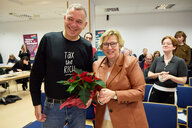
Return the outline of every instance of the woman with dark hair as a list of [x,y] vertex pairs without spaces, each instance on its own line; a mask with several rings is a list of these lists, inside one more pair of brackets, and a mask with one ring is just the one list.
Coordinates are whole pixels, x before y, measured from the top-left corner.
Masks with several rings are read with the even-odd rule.
[[[26,56],[24,56],[21,60],[16,63],[15,64],[12,68],[13,71],[16,72],[28,71],[31,70],[31,64],[28,57]],[[26,91],[27,87],[28,78],[24,78],[24,79],[15,80],[18,82],[16,83],[22,83],[23,84],[22,87],[24,91],[25,89]]]
[[19,50],[19,55],[18,55],[20,58],[21,59],[25,56],[27,56],[30,61],[30,54],[29,50],[28,50],[26,45],[24,44],[23,44],[20,51]]
[[191,49],[186,43],[186,38],[187,38],[186,34],[182,31],[178,31],[177,33],[176,31],[175,37],[178,41],[178,45],[174,53],[174,55],[184,59],[185,63],[186,61],[187,67],[190,63],[191,59]]
[[161,42],[164,55],[155,59],[151,65],[150,68],[148,75],[149,78],[154,79],[155,79],[155,83],[154,83],[149,95],[149,101],[152,102],[164,103],[173,104],[177,104],[177,84],[185,84],[187,79],[187,67],[184,60],[183,59],[173,55],[173,52],[176,48],[178,44],[177,39],[171,36],[167,36],[163,38]]

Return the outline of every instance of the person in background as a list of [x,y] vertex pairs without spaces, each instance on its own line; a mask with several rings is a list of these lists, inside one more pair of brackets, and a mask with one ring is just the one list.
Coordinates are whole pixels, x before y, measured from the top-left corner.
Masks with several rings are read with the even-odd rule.
[[178,31],[177,33],[176,31],[175,37],[178,41],[178,44],[176,50],[174,51],[174,55],[184,59],[187,65],[187,67],[190,63],[191,59],[191,49],[186,43],[186,38],[187,38],[186,34],[182,31]]
[[[68,80],[76,68],[81,69],[84,71],[92,72],[93,55],[92,46],[90,42],[79,35],[87,25],[86,19],[87,15],[85,8],[80,4],[71,4],[68,8],[64,17],[64,26],[65,30],[60,32],[51,32],[44,35],[41,40],[39,46],[33,65],[30,77],[30,91],[35,112],[36,119],[42,123],[43,128],[63,128],[66,123],[68,123],[68,127],[73,128],[85,128],[86,109],[81,109],[76,106],[74,107],[65,107],[60,110],[60,105],[64,102],[70,97],[77,94],[67,92],[69,86],[56,83],[59,81]],[[44,105],[43,114],[41,111],[41,85],[44,80],[44,84],[46,99]],[[87,102],[86,106],[88,108],[91,103],[92,99]]]
[[154,59],[161,56],[160,51],[155,51],[153,55],[153,57]]
[[[93,36],[91,32],[87,32],[84,36],[84,38],[90,42],[92,42]],[[92,48],[93,52],[93,62],[97,60],[98,60],[98,58],[97,51],[95,47],[92,47],[93,49]]]
[[184,60],[174,55],[173,56],[173,52],[176,48],[178,44],[177,39],[171,36],[167,36],[163,38],[161,42],[162,46],[162,49],[164,53],[164,55],[155,59],[150,67],[149,74],[148,72],[148,76],[150,79],[154,79],[156,80],[154,84],[151,89],[149,96],[149,101],[152,102],[164,103],[173,104],[177,105],[177,94],[176,90],[177,84],[185,84],[187,79],[187,67]]
[[125,47],[124,47],[122,52],[126,55],[138,57],[137,56],[136,54],[132,54],[132,49],[128,49]]
[[3,59],[1,53],[0,54],[0,64],[3,64]]
[[29,59],[30,61],[30,54],[29,50],[28,50],[26,45],[24,43],[21,47],[21,51],[20,49],[19,54],[18,56],[20,57],[21,60],[24,56],[27,56]]
[[148,49],[146,48],[143,49],[143,55],[142,53],[139,57],[139,62],[143,61],[148,51]]
[[97,77],[103,80],[106,84],[106,88],[101,89],[97,96],[96,116],[95,123],[96,128],[148,128],[147,118],[146,117],[144,108],[142,102],[144,96],[145,90],[145,83],[143,75],[138,63],[138,59],[132,56],[124,55],[121,51],[122,46],[123,48],[124,42],[120,34],[117,30],[109,30],[101,35],[99,46],[102,51],[103,51],[106,56],[105,58],[99,60],[94,62],[93,67],[94,73],[95,71]]
[[[26,56],[23,57],[23,58],[16,63],[14,65],[12,68],[13,71],[15,72],[30,71],[31,69],[31,64],[29,58]],[[21,79],[15,81],[18,83],[22,83],[22,87],[24,91],[28,88],[27,83],[29,80],[28,78],[25,78]]]
[[149,68],[153,60],[153,55],[151,53],[147,53],[144,59],[144,60],[139,63],[140,67],[144,73],[145,69],[147,69],[148,68],[148,66]]
[[9,57],[7,64],[12,63],[13,64],[17,63],[18,60],[17,60],[13,54],[10,54]]

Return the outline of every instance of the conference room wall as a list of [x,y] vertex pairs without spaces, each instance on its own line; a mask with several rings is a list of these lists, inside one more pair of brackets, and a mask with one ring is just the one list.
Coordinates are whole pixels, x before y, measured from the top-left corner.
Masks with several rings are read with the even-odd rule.
[[187,36],[187,42],[186,42],[191,48],[192,46],[192,12],[166,12],[168,13],[163,13],[135,14],[119,15],[115,14],[113,15],[109,15],[109,20],[106,20],[106,15],[102,16],[96,16],[96,30],[100,30],[115,29],[119,30],[122,35],[122,36],[125,41],[125,47],[127,47],[133,50],[133,52],[137,54],[138,57],[141,53],[142,55],[142,50],[144,47],[148,49],[150,53],[152,53],[156,50],[160,50],[161,54],[163,54],[161,46],[161,41],[163,37],[167,35],[172,35],[173,37],[176,32],[176,31],[181,30],[185,32]]
[[[109,15],[109,21],[106,20],[106,15],[101,15],[103,16],[96,15],[95,22],[96,30],[118,29],[121,33],[125,41],[125,46],[132,49],[138,56],[141,54],[143,48],[146,47],[149,49],[149,52],[152,52],[156,50],[160,50],[162,54],[161,47],[160,43],[163,36],[170,35],[174,35],[177,30],[183,30],[187,35],[187,42],[192,48],[192,12],[171,12],[169,13],[153,13],[145,14],[147,13],[140,14],[136,14],[114,15]],[[18,59],[18,54],[22,44],[23,44],[23,34],[38,34],[38,42],[45,33],[53,31],[63,31],[63,16],[59,19],[35,20],[24,21],[20,22],[16,22],[0,23],[0,51],[3,57],[4,62],[7,62],[9,54],[14,54]],[[88,27],[87,26],[81,35],[88,31]]]
[[[15,55],[17,59],[19,59],[18,55],[21,48],[21,46],[24,42],[23,39],[23,35],[26,34],[37,34],[38,36],[38,43],[39,43],[43,35],[48,32],[54,32],[63,31],[64,27],[64,23],[63,18],[59,18],[61,19],[56,19],[38,20],[32,20],[16,22],[0,23],[0,51],[2,55],[4,64],[5,62],[6,64],[10,53]],[[88,27],[86,27],[86,28],[82,34],[81,35],[88,31]]]

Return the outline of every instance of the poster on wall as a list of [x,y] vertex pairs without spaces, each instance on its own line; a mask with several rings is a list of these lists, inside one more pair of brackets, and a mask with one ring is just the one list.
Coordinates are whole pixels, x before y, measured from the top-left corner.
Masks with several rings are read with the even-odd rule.
[[30,57],[33,62],[35,55],[37,51],[38,45],[38,41],[37,34],[25,34],[27,35],[23,35],[24,43],[27,47],[30,53]]
[[104,54],[99,48],[99,42],[100,38],[105,31],[106,30],[96,30],[95,34],[96,34],[95,38],[96,36],[95,43],[95,48],[96,46],[98,56],[104,56]]

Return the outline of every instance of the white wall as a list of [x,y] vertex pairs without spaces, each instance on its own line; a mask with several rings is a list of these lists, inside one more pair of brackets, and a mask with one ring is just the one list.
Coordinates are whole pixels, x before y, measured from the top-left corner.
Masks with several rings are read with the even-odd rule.
[[[95,21],[96,26],[96,30],[118,29],[122,35],[126,43],[125,46],[132,49],[135,54],[140,55],[144,47],[148,48],[151,53],[156,50],[160,50],[162,54],[160,42],[162,38],[166,35],[174,35],[176,31],[180,30],[184,31],[187,35],[187,42],[192,48],[192,12],[180,12],[176,13],[165,13],[143,14],[121,15],[109,15],[109,21],[106,21],[106,16],[96,16]],[[18,54],[21,46],[23,43],[23,34],[31,34],[35,33],[38,34],[38,43],[43,35],[48,32],[55,31],[62,31],[64,24],[63,19],[39,20],[34,20],[23,22],[16,22],[0,23],[0,51],[2,55],[4,63],[6,63],[8,59],[9,54],[14,54],[18,59]],[[87,26],[82,35],[89,30]]]
[[181,12],[173,13],[169,12],[171,13],[162,13],[144,14],[140,14],[118,15],[110,15],[108,21],[106,20],[106,16],[96,16],[96,30],[102,30],[115,29],[119,30],[122,36],[125,41],[125,47],[127,47],[133,50],[133,52],[137,54],[138,57],[141,53],[142,55],[142,50],[144,47],[148,49],[150,53],[152,53],[156,50],[160,50],[161,54],[163,54],[162,50],[161,49],[161,40],[164,36],[169,35],[170,35],[174,36],[175,32],[179,30],[181,30],[185,32],[188,37],[187,38],[187,43],[191,48],[192,46],[192,12]]

